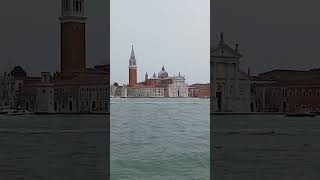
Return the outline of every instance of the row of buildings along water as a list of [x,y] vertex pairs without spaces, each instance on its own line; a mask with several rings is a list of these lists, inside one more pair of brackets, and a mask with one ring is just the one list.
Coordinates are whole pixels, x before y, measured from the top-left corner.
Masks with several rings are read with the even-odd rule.
[[19,109],[28,110],[32,112],[47,113],[90,113],[94,112],[105,113],[109,113],[109,98],[110,92],[109,71],[109,62],[106,58],[106,64],[98,65],[93,68],[86,68],[86,24],[87,18],[85,14],[85,0],[62,0],[62,13],[60,18],[61,34],[61,72],[57,72],[53,74],[46,72],[41,73],[41,76],[35,77],[28,76],[26,71],[21,66],[17,66],[7,72],[0,75],[0,110],[9,109]]
[[154,73],[150,78],[148,73],[146,71],[144,81],[138,83],[137,74],[138,69],[134,51],[133,47],[132,45],[131,55],[129,59],[129,79],[129,84],[121,86],[117,83],[111,84],[111,97],[123,97],[121,98],[130,97],[170,97],[189,97],[206,98],[210,97],[210,83],[204,84],[199,83],[189,86],[186,82],[185,76],[182,76],[180,72],[176,75],[170,77],[164,66],[161,69],[158,74]]
[[110,67],[108,58],[105,65],[98,65],[93,68],[86,68],[86,20],[84,0],[62,0],[62,14],[60,18],[61,26],[61,72],[54,73],[44,72],[38,77],[30,77],[22,67],[17,66],[6,73],[0,73],[0,109],[7,108],[24,109],[34,112],[54,113],[109,112],[109,96],[131,97],[211,97],[211,112],[303,112],[320,112],[320,69],[302,70],[272,70],[252,77],[249,72],[245,72],[240,69],[240,59],[244,57],[239,50],[238,44],[234,48],[225,43],[222,33],[219,43],[211,49],[210,55],[211,77],[211,87],[207,84],[196,84],[188,86],[185,81],[185,77],[180,74],[171,77],[163,66],[159,73],[150,76],[146,74],[144,82],[137,82],[137,66],[133,48],[129,63],[129,84],[121,86],[115,84],[110,87],[109,77]]
[[211,83],[211,112],[320,112],[320,69],[300,70],[291,70],[277,69],[262,73],[251,77],[249,69],[247,73],[239,68],[240,64],[240,60],[243,56],[239,50],[238,44],[233,48],[226,43],[225,43],[223,34],[221,32],[220,41],[216,46],[211,49],[210,58],[211,75],[210,79]]

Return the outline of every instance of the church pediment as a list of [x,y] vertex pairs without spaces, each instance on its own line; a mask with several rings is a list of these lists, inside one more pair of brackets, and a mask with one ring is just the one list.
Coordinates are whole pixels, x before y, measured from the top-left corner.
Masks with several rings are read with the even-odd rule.
[[237,43],[235,48],[231,48],[229,45],[224,42],[223,33],[221,33],[220,38],[221,38],[219,44],[215,47],[211,49],[210,55],[214,57],[225,58],[241,58],[242,56],[238,50],[238,45]]
[[220,57],[224,58],[222,57],[233,58],[241,58],[242,56],[239,52],[233,49],[227,45],[223,46],[219,46],[213,49],[212,48],[211,55],[211,56],[216,57]]

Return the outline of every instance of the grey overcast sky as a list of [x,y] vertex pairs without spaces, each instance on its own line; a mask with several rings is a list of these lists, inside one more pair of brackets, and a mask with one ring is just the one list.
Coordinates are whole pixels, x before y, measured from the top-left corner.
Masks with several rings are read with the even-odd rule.
[[[0,37],[0,71],[6,70],[9,63],[9,60],[12,65],[21,65],[34,75],[39,75],[40,72],[45,71],[55,72],[60,67],[60,24],[58,18],[60,15],[60,0],[1,0],[0,13],[1,20]],[[87,27],[87,65],[92,66],[98,64],[106,64],[105,56],[106,30],[105,26],[106,18],[105,14],[106,10],[106,1],[95,1],[89,0],[87,3],[87,14],[88,18]]]
[[128,83],[128,66],[131,49],[131,45],[134,45],[138,69],[138,80],[143,82],[146,71],[152,76],[155,71],[156,75],[161,69],[163,64],[171,77],[172,75],[180,73],[186,76],[187,82],[189,84],[200,82],[201,83],[209,83],[210,74],[209,59],[210,39],[210,0],[111,0],[111,82],[117,82],[120,84]]
[[234,44],[238,40],[240,47],[244,54],[243,63],[243,67],[250,66],[253,73],[259,73],[274,69],[299,69],[320,68],[320,62],[319,54],[320,48],[320,20],[319,22],[320,13],[319,9],[320,5],[320,1],[308,0],[301,1],[295,0],[241,0],[213,0],[213,15],[211,18],[212,26],[211,33],[215,38],[218,32],[224,31],[226,41]]
[[[128,59],[130,54],[130,46],[134,43],[139,70],[140,81],[147,70],[149,73],[158,72],[163,64],[171,75],[180,72],[186,75],[189,82],[207,82],[209,78],[208,48],[209,26],[209,0],[111,0],[111,72],[112,79],[123,83],[127,82]],[[320,49],[320,22],[318,18],[320,14],[318,1],[310,0],[301,1],[295,0],[266,0],[262,1],[250,0],[215,0],[211,2],[215,6],[211,20],[213,24],[212,33],[225,32],[225,40],[229,42],[239,41],[240,49],[244,51],[243,67],[251,66],[251,71],[257,73],[277,68],[304,69],[320,67],[318,53]],[[4,70],[9,60],[14,64],[21,64],[35,75],[42,71],[54,71],[59,67],[60,39],[60,25],[58,19],[60,12],[60,0],[2,0],[0,8],[1,25],[0,32],[0,71]],[[105,30],[104,26],[105,18],[104,14],[106,10],[105,1],[88,1],[87,6],[88,21],[87,26],[87,63],[90,67],[95,64],[105,63],[104,56]]]

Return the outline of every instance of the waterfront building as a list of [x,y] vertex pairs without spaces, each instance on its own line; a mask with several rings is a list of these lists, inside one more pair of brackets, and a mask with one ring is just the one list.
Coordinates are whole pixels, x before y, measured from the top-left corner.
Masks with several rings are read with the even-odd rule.
[[116,91],[119,86],[118,83],[113,83],[110,88],[110,97],[115,97],[116,95]]
[[11,75],[13,74],[11,72],[7,73],[8,72],[4,72],[4,73],[0,75],[0,110],[7,109],[8,109],[14,104],[14,100],[15,84],[15,77]]
[[136,86],[128,88],[128,93],[127,91],[128,97],[165,97],[164,92],[164,88],[158,87],[139,86],[138,86]]
[[226,112],[250,112],[250,78],[248,74],[240,70],[239,66],[242,55],[238,49],[238,44],[236,44],[235,48],[231,48],[230,46],[225,43],[223,34],[221,32],[220,41],[217,46],[211,49],[210,56],[211,76],[210,74],[211,88],[211,112],[217,112],[215,111]]
[[260,74],[252,78],[253,83],[252,86],[252,91],[255,98],[255,102],[251,105],[255,111],[262,112],[320,112],[320,69],[304,70],[274,70]]
[[188,91],[189,89],[189,97],[205,98],[209,98],[210,96],[210,84],[202,84],[196,83],[198,84],[194,84],[190,86],[189,85]]
[[157,76],[156,76],[155,72],[151,78],[148,77],[148,73],[145,74],[145,78],[144,82],[137,82],[137,63],[133,47],[132,45],[131,55],[129,59],[129,82],[128,86],[119,87],[122,93],[122,97],[188,97],[188,85],[184,82],[186,81],[185,77],[180,74],[180,73],[176,76],[170,77],[164,66],[163,66]]
[[128,90],[126,85],[123,85],[121,89],[120,96],[120,97],[125,98],[129,96],[127,96],[128,94],[127,90],[128,92]]
[[119,86],[118,84],[116,85],[112,85],[113,90],[113,94],[112,92],[111,97],[117,97],[126,98],[128,94],[127,92],[128,90],[127,85]]
[[47,113],[82,113],[105,112],[109,112],[109,107],[110,85],[109,87],[110,68],[109,64],[105,65],[100,65],[90,68],[86,68],[86,22],[87,18],[85,12],[85,0],[62,0],[62,8],[60,20],[61,26],[61,72],[57,72],[52,75],[48,72],[43,72],[40,77],[28,77],[23,69],[19,66],[14,69],[15,78],[14,82],[15,86],[14,92],[15,98],[15,107],[19,109],[25,109],[32,112]]

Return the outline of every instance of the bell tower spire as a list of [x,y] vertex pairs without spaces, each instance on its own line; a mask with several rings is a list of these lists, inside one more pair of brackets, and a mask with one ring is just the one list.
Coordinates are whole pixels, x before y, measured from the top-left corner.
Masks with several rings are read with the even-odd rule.
[[137,84],[137,68],[135,56],[133,45],[132,46],[131,55],[129,61],[129,86],[133,86]]
[[135,59],[135,55],[133,46],[132,44],[131,57],[129,58],[134,59]]

